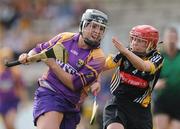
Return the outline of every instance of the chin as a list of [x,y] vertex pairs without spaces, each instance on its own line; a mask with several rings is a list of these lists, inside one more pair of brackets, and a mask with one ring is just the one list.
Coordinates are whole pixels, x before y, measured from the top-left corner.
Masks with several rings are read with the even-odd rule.
[[132,49],[132,51],[137,52],[138,52],[140,51],[136,49]]

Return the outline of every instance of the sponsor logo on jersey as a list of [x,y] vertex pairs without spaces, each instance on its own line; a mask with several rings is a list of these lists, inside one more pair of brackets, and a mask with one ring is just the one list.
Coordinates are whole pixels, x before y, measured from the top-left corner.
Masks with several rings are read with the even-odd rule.
[[139,77],[132,75],[128,73],[122,72],[120,72],[121,82],[126,84],[134,86],[140,88],[146,88],[148,85],[147,81]]
[[71,49],[70,52],[77,56],[78,54],[79,53],[75,50]]
[[80,68],[86,63],[81,59],[80,58],[76,64],[77,67]]
[[56,60],[57,64],[60,65],[63,70],[71,74],[74,74],[78,71],[74,68],[69,64],[65,64],[61,61],[60,60]]

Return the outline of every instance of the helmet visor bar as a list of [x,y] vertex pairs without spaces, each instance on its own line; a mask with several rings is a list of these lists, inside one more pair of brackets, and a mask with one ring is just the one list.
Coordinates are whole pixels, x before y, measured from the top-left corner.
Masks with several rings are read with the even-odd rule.
[[130,44],[133,40],[139,42],[137,43],[146,44],[148,43],[148,41],[140,37],[134,36],[130,36]]
[[[107,25],[107,19],[106,19],[103,17],[94,15],[90,15],[92,16],[88,16],[90,17],[89,20],[94,21],[95,21],[102,24]],[[88,19],[87,18],[87,20],[88,20]]]

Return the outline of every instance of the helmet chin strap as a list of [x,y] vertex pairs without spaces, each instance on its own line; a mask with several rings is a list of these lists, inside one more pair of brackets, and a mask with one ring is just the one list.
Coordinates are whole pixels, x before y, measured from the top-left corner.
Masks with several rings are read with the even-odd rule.
[[144,57],[147,56],[153,52],[157,50],[155,49],[151,49],[153,50],[150,50],[146,52],[140,52],[132,51],[134,54],[140,57]]
[[84,38],[84,42],[90,47],[93,48],[97,48],[101,45],[99,44],[101,43],[93,41],[88,39],[89,38]]
[[91,48],[93,49],[96,48],[100,47],[100,42],[96,42],[88,39],[89,38],[84,38],[83,34],[82,33],[81,31],[80,34],[81,34],[83,38],[85,43]]
[[147,54],[148,53],[142,52],[131,51],[134,53],[134,54],[140,57],[145,57]]

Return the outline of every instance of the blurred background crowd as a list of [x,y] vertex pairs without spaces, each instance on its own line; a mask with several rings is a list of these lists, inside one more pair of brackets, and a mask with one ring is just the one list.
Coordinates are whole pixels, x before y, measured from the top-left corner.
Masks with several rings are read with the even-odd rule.
[[[179,31],[180,27],[180,13],[178,12],[180,3],[179,0],[103,0],[0,0],[0,51],[4,51],[6,47],[7,56],[0,52],[1,62],[3,66],[4,58],[9,59],[13,57],[14,60],[18,58],[20,53],[27,52],[37,44],[46,41],[61,32],[77,32],[82,14],[87,8],[93,8],[101,10],[108,14],[109,18],[109,25],[104,39],[102,43],[102,47],[106,55],[110,53],[117,53],[116,49],[112,46],[111,41],[112,36],[117,36],[126,46],[128,43],[129,29],[138,24],[148,24],[154,26],[160,30],[160,40],[163,40],[163,33],[166,27],[170,25],[174,27]],[[34,64],[25,66],[19,66],[14,70],[15,74],[18,73],[16,80],[19,79],[17,83],[19,89],[22,92],[19,97],[22,103],[18,107],[17,113],[15,116],[12,112],[10,119],[14,117],[15,125],[15,129],[34,129],[32,118],[32,103],[34,91],[37,87],[37,79],[47,68],[43,63],[35,63]],[[92,107],[92,96],[90,95],[85,102],[82,108],[82,120],[77,129],[102,129],[102,113],[105,102],[110,96],[108,85],[110,81],[112,71],[107,72],[103,73],[102,84],[102,89],[98,97],[98,102],[100,106],[95,124],[91,127],[89,124]],[[3,119],[0,115],[0,129],[5,129],[5,123],[3,123]],[[0,87],[7,84],[10,82],[3,83],[1,78]],[[0,76],[2,79],[2,72],[0,69]],[[13,54],[9,54],[12,50]],[[8,121],[13,121],[8,119]]]

